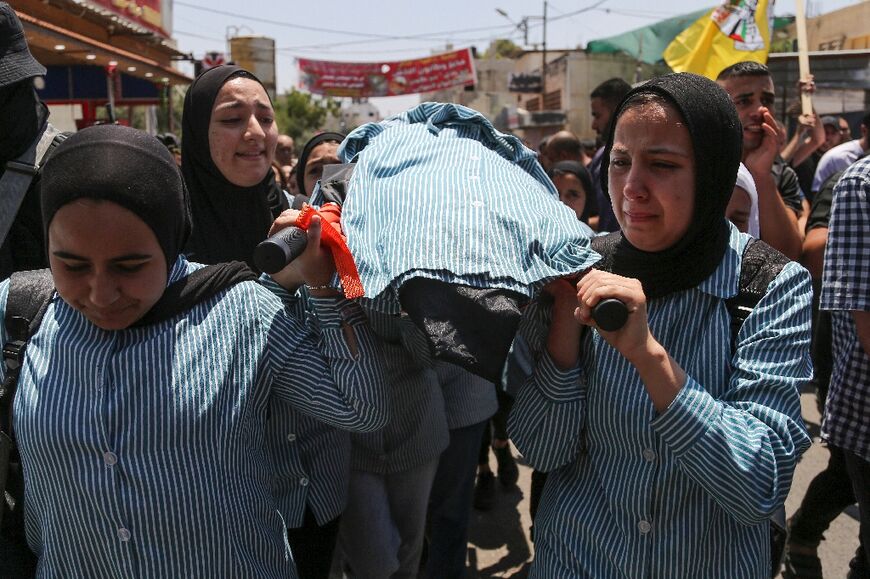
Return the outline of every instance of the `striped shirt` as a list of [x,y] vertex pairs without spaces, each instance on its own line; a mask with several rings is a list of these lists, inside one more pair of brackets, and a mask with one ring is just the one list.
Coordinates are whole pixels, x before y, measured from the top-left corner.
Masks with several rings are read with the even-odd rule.
[[448,428],[452,430],[467,427],[487,420],[493,416],[498,409],[498,401],[494,384],[454,364],[438,361],[435,366],[436,373],[443,392]]
[[560,372],[546,353],[543,321],[524,324],[530,346],[540,352],[533,377],[521,388],[509,420],[511,437],[528,461],[539,470],[551,471],[535,523],[536,557],[529,577],[549,579],[567,577],[769,577],[769,517],[787,497],[798,456],[811,444],[801,417],[798,389],[812,377],[809,353],[811,285],[806,271],[794,262],[786,265],[741,328],[733,357],[730,346],[730,316],[723,300],[737,294],[742,252],[749,238],[731,227],[730,247],[717,270],[697,287],[647,302],[650,331],[687,373],[687,381],[667,410],[657,414],[634,367],[592,330],[584,334],[578,367]]
[[[303,525],[306,508],[310,508],[319,526],[338,518],[345,508],[349,481],[351,444],[349,431],[335,427],[295,409],[293,405],[274,396],[267,424],[266,442],[273,469],[272,492],[288,528],[297,528]],[[287,310],[299,319],[307,322],[310,329],[319,332],[316,315],[305,308],[306,302],[296,295],[292,295],[266,275],[262,275],[260,283],[281,298]]]
[[[99,329],[56,296],[29,344],[14,403],[14,426],[24,466],[27,538],[39,558],[39,576],[110,577],[295,577],[283,522],[269,487],[273,473],[266,453],[265,426],[272,396],[287,400],[298,410],[338,427],[373,431],[386,423],[386,403],[376,345],[357,305],[334,299],[313,299],[323,334],[318,342],[299,320],[285,314],[281,300],[258,283],[244,282],[200,303],[180,316],[150,326],[111,332]],[[354,358],[343,338],[342,319],[352,327],[359,344],[359,355]],[[180,257],[170,272],[170,282],[182,278],[197,267]],[[9,282],[0,283],[0,304],[5,308]]]
[[589,247],[590,230],[559,199],[555,188],[539,164],[534,153],[513,136],[500,133],[479,112],[454,104],[424,103],[400,115],[355,129],[343,142],[338,154],[344,162],[357,161],[342,212],[342,222],[368,298],[373,298],[389,289],[392,312],[398,312],[397,287],[412,277],[425,277],[477,287],[508,289],[532,297],[542,282],[587,268],[599,258]]
[[870,357],[859,341],[851,311],[870,312],[870,156],[848,168],[835,187],[825,255],[820,309],[832,311],[834,362],[821,435],[831,443],[870,461]]
[[409,470],[426,464],[437,458],[450,442],[442,394],[432,363],[426,338],[406,315],[398,316],[366,310],[373,331],[379,340],[384,360],[384,375],[389,396],[391,419],[385,427],[376,432],[352,434],[352,469],[381,474],[390,474]]

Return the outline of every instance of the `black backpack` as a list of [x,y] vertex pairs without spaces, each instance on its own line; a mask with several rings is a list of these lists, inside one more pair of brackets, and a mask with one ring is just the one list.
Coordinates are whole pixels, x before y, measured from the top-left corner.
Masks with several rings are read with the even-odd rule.
[[19,374],[30,337],[35,334],[48,307],[55,289],[49,269],[12,273],[5,311],[5,324],[7,340],[3,347],[3,355],[5,374],[0,390],[0,489],[3,501],[0,507],[0,577],[30,577],[35,574],[37,558],[27,546],[24,529],[24,488],[23,473],[12,430],[13,403]]

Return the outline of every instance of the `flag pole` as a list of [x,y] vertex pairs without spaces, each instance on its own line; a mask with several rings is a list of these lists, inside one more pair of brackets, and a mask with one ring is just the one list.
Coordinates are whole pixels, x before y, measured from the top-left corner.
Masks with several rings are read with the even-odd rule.
[[[799,74],[800,81],[808,79],[810,72],[806,26],[806,21],[804,9],[804,0],[796,0],[795,22],[797,35]],[[809,93],[801,91],[801,104],[802,114],[807,115],[811,114],[813,110],[812,105],[812,99]]]

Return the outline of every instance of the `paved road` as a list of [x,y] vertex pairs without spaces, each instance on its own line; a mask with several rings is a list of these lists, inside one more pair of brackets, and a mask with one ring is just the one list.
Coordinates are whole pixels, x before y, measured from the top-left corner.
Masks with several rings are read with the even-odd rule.
[[[531,523],[528,512],[528,495],[531,469],[521,462],[519,487],[509,491],[499,489],[495,509],[486,513],[474,512],[468,554],[468,579],[504,577],[519,579],[527,577],[529,564],[533,556],[533,550],[527,534]],[[857,520],[857,509],[852,508],[835,520],[820,548],[820,553],[825,577],[841,578],[846,576],[849,562],[857,546],[858,525]],[[797,469],[792,490],[786,504],[787,512],[790,516],[797,508],[809,483],[816,474],[825,468],[829,452],[817,441],[804,456]],[[801,400],[805,419],[812,434],[818,441],[820,418],[816,407],[814,394],[804,393]]]

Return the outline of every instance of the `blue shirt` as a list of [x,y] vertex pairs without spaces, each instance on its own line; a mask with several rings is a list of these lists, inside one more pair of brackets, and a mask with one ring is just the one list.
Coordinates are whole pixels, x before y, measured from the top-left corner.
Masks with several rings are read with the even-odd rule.
[[512,290],[531,297],[542,282],[587,268],[599,258],[589,247],[590,229],[577,220],[575,213],[560,202],[555,188],[539,164],[534,153],[513,136],[497,132],[483,115],[460,105],[424,103],[400,115],[355,129],[343,142],[338,153],[344,162],[357,161],[342,212],[342,223],[368,299],[384,293],[392,299],[391,311],[398,311],[397,290],[408,278],[423,277],[473,286]]
[[650,332],[687,373],[687,380],[671,405],[658,415],[634,367],[592,330],[584,333],[578,367],[561,372],[545,352],[546,316],[532,310],[523,328],[538,359],[534,374],[520,390],[509,419],[509,433],[520,451],[533,466],[550,473],[535,523],[536,555],[530,577],[551,579],[566,577],[759,577],[770,577],[769,516],[786,500],[797,458],[811,444],[800,411],[799,388],[812,377],[809,356],[811,284],[807,271],[793,262],[786,265],[741,328],[733,357],[730,345],[730,317],[723,300],[737,294],[742,252],[749,238],[731,227],[730,247],[717,270],[697,287],[647,302]]
[[870,156],[853,164],[843,175],[835,187],[824,264],[820,308],[832,312],[834,362],[822,429],[822,436],[831,443],[870,461],[870,357],[859,341],[851,311],[870,312]]
[[[56,296],[28,347],[14,403],[14,425],[24,468],[28,544],[39,555],[39,576],[104,577],[292,577],[296,576],[282,521],[269,485],[273,473],[265,449],[265,423],[273,396],[290,402],[297,410],[339,427],[373,431],[386,423],[386,403],[376,346],[357,305],[334,299],[315,300],[323,338],[318,342],[299,320],[285,314],[281,300],[256,282],[243,282],[195,306],[182,315],[147,327],[102,331]],[[170,272],[169,282],[182,278],[197,267],[180,257]],[[342,321],[351,326],[359,345],[359,356],[353,356],[343,338]],[[0,284],[0,303],[5,307],[9,281]]]
[[[298,410],[289,402],[273,396],[267,424],[266,440],[273,471],[271,486],[287,528],[297,528],[303,525],[306,510],[310,508],[318,525],[323,525],[337,518],[345,509],[349,481],[351,444],[349,431],[335,427],[315,417]],[[261,283],[283,300],[286,309],[299,319],[306,321],[309,328],[319,335],[319,324],[310,304],[296,295],[292,295],[266,275],[262,275]]]
[[385,475],[410,470],[435,460],[448,445],[449,437],[443,397],[432,362],[426,338],[407,315],[390,315],[367,309],[366,313],[373,331],[377,337],[384,362],[383,371],[389,396],[391,418],[385,427],[375,432],[351,434],[352,447],[351,464],[353,469]]

